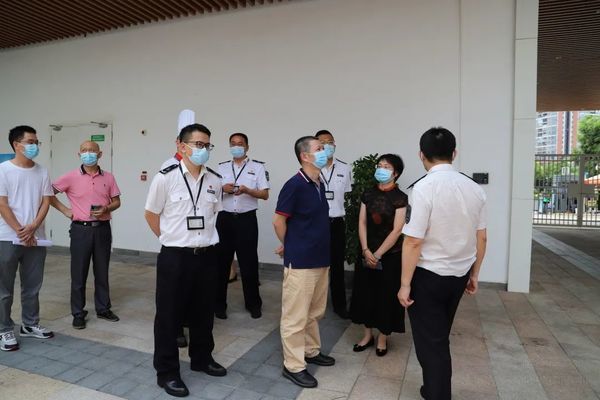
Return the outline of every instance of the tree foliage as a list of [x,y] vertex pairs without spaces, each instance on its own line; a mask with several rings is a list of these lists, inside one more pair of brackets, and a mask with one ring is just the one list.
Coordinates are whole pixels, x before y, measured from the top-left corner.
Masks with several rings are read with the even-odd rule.
[[600,115],[587,115],[579,121],[578,136],[579,147],[582,154],[600,154]]
[[378,154],[371,154],[358,159],[352,164],[354,181],[352,187],[352,191],[345,196],[346,224],[346,261],[350,264],[354,263],[360,258],[361,250],[358,235],[358,219],[360,208],[360,196],[366,189],[374,185],[375,181],[373,175],[376,165]]

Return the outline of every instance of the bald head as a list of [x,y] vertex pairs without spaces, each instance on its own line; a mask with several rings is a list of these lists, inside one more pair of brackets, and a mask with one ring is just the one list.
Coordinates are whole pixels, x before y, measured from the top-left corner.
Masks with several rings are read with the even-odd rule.
[[80,145],[80,153],[88,152],[92,152],[99,153],[100,149],[98,143],[93,141],[87,140]]

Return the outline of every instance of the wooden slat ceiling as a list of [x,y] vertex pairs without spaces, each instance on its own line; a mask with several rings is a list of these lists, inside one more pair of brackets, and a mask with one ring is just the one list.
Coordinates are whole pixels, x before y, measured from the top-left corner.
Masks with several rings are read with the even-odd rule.
[[15,47],[80,36],[143,24],[183,17],[257,6],[272,3],[284,2],[292,0],[0,0],[0,49]]
[[[293,0],[0,0],[0,50],[79,36],[183,17],[217,12]],[[541,111],[600,109],[600,0],[539,0],[538,82],[537,109]]]
[[586,110],[600,109],[600,0],[539,0],[538,75],[537,111]]

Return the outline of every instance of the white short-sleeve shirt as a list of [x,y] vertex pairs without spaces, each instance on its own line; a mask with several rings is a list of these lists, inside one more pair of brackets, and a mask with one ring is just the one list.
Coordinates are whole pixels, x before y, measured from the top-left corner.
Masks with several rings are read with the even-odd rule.
[[415,184],[409,194],[410,213],[402,231],[405,235],[423,239],[421,254],[418,266],[443,276],[464,276],[472,266],[476,258],[476,232],[486,228],[486,195],[483,189],[471,179],[455,170],[450,163],[433,166],[424,177]]
[[[204,166],[197,180],[191,175],[183,162],[161,171],[155,176],[150,187],[146,202],[145,209],[160,216],[160,233],[159,241],[163,246],[174,247],[205,247],[219,243],[219,237],[215,226],[217,213],[222,210],[221,193],[222,184],[219,175]],[[204,216],[204,229],[196,230],[188,230],[187,223],[187,216],[194,216],[194,206],[184,179],[185,175],[194,199],[198,198],[196,206],[196,216]],[[200,197],[197,197],[200,189]]]
[[[334,159],[331,167],[326,167],[321,170],[320,176],[325,186],[327,192],[334,192],[332,193],[326,193],[329,205],[329,217],[333,218],[345,216],[344,197],[345,193],[352,191],[352,169],[348,164],[338,159]],[[332,195],[334,199],[330,199]]]
[[[0,163],[0,196],[8,197],[8,204],[20,225],[26,225],[32,223],[36,217],[44,196],[53,196],[54,194],[48,172],[46,168],[36,163],[30,168],[23,168],[13,164],[10,160]],[[0,241],[11,241],[17,238],[17,234],[0,216]],[[45,240],[46,238],[44,221],[35,232],[35,238]]]
[[[243,185],[254,190],[262,190],[270,188],[267,171],[263,162],[246,158],[240,166],[231,160],[219,163],[218,171],[222,178],[223,184]],[[258,209],[258,199],[248,194],[234,195],[236,194],[223,193],[223,209],[228,212],[237,213],[242,213]]]

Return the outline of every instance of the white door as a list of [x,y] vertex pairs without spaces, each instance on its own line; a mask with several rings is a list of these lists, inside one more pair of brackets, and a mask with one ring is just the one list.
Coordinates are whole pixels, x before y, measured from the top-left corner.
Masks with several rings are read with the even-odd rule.
[[[112,172],[112,123],[88,123],[86,124],[62,124],[51,125],[50,161],[50,174],[52,181],[70,170],[80,167],[81,163],[78,156],[80,144],[86,140],[92,140],[98,143],[103,154],[99,162],[102,169]],[[51,207],[47,220],[47,232],[55,246],[69,246],[69,229],[70,221],[55,209]],[[69,205],[68,200],[64,194],[57,194],[58,198],[65,204]]]

